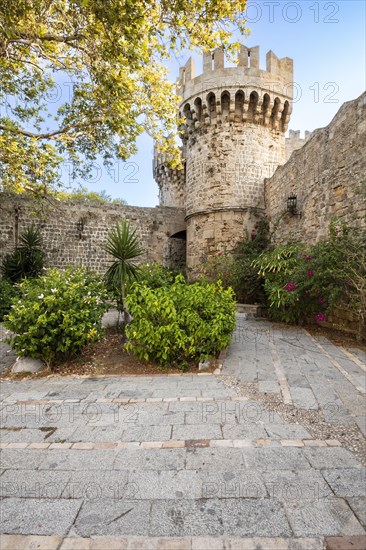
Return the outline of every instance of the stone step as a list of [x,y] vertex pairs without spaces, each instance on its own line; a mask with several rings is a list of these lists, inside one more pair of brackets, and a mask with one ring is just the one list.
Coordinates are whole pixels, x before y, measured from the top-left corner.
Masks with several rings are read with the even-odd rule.
[[257,304],[245,304],[237,303],[236,306],[238,315],[239,314],[244,314],[247,316],[244,318],[259,318],[263,316],[263,309],[261,305]]

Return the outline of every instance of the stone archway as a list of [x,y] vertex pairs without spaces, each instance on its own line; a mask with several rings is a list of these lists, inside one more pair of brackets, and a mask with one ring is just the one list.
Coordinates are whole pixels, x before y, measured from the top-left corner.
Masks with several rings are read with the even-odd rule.
[[182,268],[186,268],[186,229],[177,232],[173,234],[168,238],[165,249],[164,260],[165,265],[173,269]]

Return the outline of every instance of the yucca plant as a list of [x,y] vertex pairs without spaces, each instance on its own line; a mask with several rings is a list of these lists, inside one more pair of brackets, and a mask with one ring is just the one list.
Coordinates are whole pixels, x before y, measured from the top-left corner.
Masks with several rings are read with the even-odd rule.
[[19,236],[19,244],[13,252],[5,256],[2,265],[1,269],[4,277],[14,283],[24,278],[38,277],[41,273],[44,265],[45,255],[42,249],[42,240],[40,231],[33,223]]
[[105,250],[115,258],[115,260],[108,269],[105,275],[107,286],[112,289],[117,298],[117,306],[120,312],[124,313],[124,320],[123,327],[129,322],[130,318],[125,299],[126,291],[126,284],[138,279],[139,267],[135,264],[136,259],[144,253],[144,249],[141,246],[137,231],[127,220],[122,219],[120,223],[117,222],[115,226],[108,235]]

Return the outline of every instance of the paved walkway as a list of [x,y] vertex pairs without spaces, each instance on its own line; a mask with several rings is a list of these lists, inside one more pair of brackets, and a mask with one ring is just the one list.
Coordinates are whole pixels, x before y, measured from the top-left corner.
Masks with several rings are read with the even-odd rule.
[[[239,316],[237,329],[227,354],[221,375],[81,378],[71,377],[2,382],[0,483],[1,493],[1,549],[72,549],[241,550],[295,550],[346,549],[350,536],[353,550],[365,549],[366,501],[365,473],[359,453],[351,453],[334,434],[339,428],[358,437],[360,446],[364,445],[365,399],[365,357],[357,349],[341,349],[322,339],[314,339],[302,330],[276,329],[271,323],[248,321]],[[317,423],[322,420],[319,438]],[[304,422],[295,423],[303,414]]]

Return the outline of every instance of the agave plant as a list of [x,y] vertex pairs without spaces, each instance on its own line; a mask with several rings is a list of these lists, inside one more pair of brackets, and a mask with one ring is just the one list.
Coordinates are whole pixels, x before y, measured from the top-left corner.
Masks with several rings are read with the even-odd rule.
[[108,235],[105,250],[115,258],[115,259],[106,272],[105,277],[108,286],[112,288],[117,297],[117,306],[120,312],[124,312],[124,325],[128,323],[130,318],[125,299],[126,289],[126,284],[138,279],[139,268],[134,261],[145,252],[141,246],[137,232],[127,220],[123,219],[120,223],[117,222],[115,226]]
[[1,269],[4,277],[15,283],[23,278],[37,277],[41,274],[44,264],[45,256],[42,250],[42,238],[39,230],[33,223],[19,236],[19,246],[11,253],[7,254],[4,258]]

